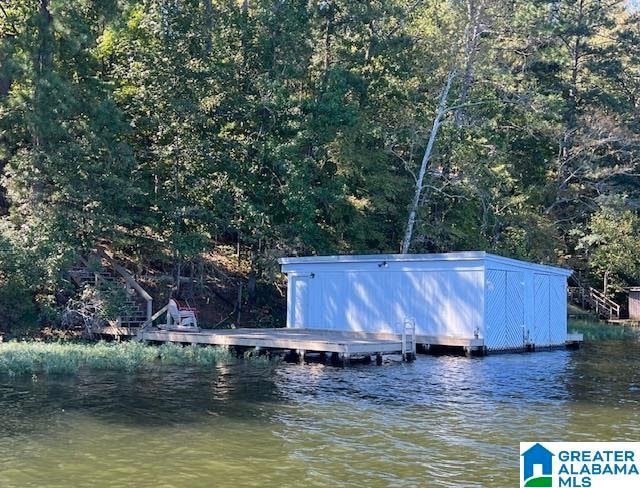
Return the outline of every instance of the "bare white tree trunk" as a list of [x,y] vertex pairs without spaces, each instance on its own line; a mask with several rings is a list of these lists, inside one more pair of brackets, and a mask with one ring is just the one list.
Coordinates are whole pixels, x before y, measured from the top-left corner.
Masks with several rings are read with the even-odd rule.
[[[483,20],[486,8],[486,0],[469,0],[467,3],[467,28],[465,29],[464,44],[464,67],[458,101],[462,107],[467,102],[467,98],[473,82],[476,56],[480,47],[481,39],[487,28]],[[455,111],[454,119],[456,127],[461,127],[463,120],[463,111],[461,107]]]
[[424,153],[421,164],[410,209],[404,238],[402,244],[401,252],[404,254],[408,253],[410,246],[418,209],[424,187],[424,181],[429,162],[439,127],[447,110],[447,102],[449,93],[453,80],[457,74],[454,68],[448,75],[446,84],[441,94],[437,111],[434,119],[427,146]]

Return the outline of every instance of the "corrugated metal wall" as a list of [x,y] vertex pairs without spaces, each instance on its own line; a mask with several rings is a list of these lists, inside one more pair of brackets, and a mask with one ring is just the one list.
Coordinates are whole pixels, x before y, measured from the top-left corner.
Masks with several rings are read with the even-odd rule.
[[400,332],[403,322],[408,319],[415,319],[417,336],[439,336],[461,338],[471,338],[478,334],[489,350],[522,349],[528,342],[540,347],[565,344],[566,336],[566,276],[559,274],[547,273],[499,261],[491,261],[486,264],[434,263],[353,263],[303,264],[289,274],[289,302],[287,322],[289,327],[297,327],[378,332]]
[[547,275],[535,274],[534,283],[535,283],[534,308],[534,319],[532,337],[532,341],[535,345],[542,346],[548,346],[550,343],[549,323],[550,319],[549,276]]
[[561,345],[565,343],[567,335],[567,305],[566,278],[561,276],[553,276],[536,273],[534,281],[535,285],[534,316],[534,324],[533,343],[538,347]]
[[506,312],[507,320],[505,326],[505,333],[507,348],[512,346],[516,347],[521,347],[525,340],[526,333],[524,301],[525,295],[525,290],[524,273],[520,271],[506,271],[507,283],[507,291]]
[[485,308],[486,312],[485,327],[485,345],[491,349],[498,347],[504,341],[502,329],[506,321],[506,310],[505,306],[506,300],[506,271],[489,269],[486,273],[486,301]]
[[567,312],[566,285],[566,277],[533,272],[529,270],[503,269],[486,269],[486,293],[485,344],[489,350],[522,349],[528,342],[540,347],[545,347],[564,344],[567,336],[566,316]]
[[309,284],[310,278],[305,276],[293,276],[289,283],[289,289],[292,294],[292,307],[290,307],[288,321],[288,326],[294,328],[303,328],[308,315],[310,294],[309,289]]
[[566,287],[567,279],[561,276],[550,276],[549,280],[550,288],[550,316],[549,321],[550,331],[549,335],[550,339],[549,341],[551,345],[564,345],[567,339],[567,291]]
[[489,350],[497,350],[520,349],[525,346],[525,284],[523,272],[492,269],[488,269],[486,275],[486,310],[485,333],[485,344]]
[[379,332],[400,332],[405,319],[413,319],[416,323],[416,334],[430,336],[473,337],[475,332],[481,330],[483,313],[483,272],[479,270],[463,271],[457,270],[409,271],[392,270],[324,271],[318,265],[313,277],[291,275],[289,287],[292,291],[288,321],[288,327],[298,327]]

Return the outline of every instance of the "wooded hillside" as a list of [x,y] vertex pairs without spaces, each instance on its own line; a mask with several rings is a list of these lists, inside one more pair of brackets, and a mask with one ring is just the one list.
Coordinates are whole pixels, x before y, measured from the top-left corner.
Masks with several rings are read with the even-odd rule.
[[613,292],[640,280],[640,220],[638,216],[640,139],[640,19],[631,3],[612,0],[375,0],[369,1],[227,0],[1,0],[0,13],[0,328],[19,323],[51,323],[66,299],[65,274],[77,254],[101,242],[140,270],[162,270],[172,277],[202,278],[213,255],[223,248],[240,253],[249,304],[276,295],[278,255],[397,252],[403,248],[413,252],[477,250],[572,267],[583,282],[601,283],[606,272]]

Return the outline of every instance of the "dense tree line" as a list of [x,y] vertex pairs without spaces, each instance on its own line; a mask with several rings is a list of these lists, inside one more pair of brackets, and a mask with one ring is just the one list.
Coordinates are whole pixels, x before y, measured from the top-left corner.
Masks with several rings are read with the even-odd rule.
[[[612,0],[374,0],[363,2],[340,0],[3,0],[0,5],[0,310],[7,320],[28,320],[55,308],[62,273],[77,252],[103,242],[143,263],[165,258],[177,273],[184,273],[217,243],[234,243],[250,263],[252,281],[273,281],[276,256],[296,253],[399,252],[403,243],[412,253],[476,249],[573,267],[582,282],[600,282],[606,273],[614,291],[640,279],[638,158],[640,154],[640,22],[632,3]],[[405,238],[412,202],[416,210],[409,242]]]

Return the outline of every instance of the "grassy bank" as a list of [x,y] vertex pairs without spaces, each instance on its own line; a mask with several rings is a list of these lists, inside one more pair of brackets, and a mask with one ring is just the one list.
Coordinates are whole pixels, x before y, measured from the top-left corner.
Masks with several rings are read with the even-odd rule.
[[618,325],[612,325],[601,321],[585,319],[570,319],[568,327],[569,332],[574,332],[583,333],[585,341],[614,340],[630,339],[638,337],[638,331],[631,328]]
[[206,367],[230,360],[233,356],[226,348],[214,347],[182,346],[168,343],[156,347],[136,342],[109,343],[105,342],[87,343],[57,342],[53,343],[35,342],[14,342],[0,343],[0,373],[14,376],[44,373],[53,374],[73,374],[84,368],[98,370],[119,370],[130,372],[148,367],[156,367],[160,365],[186,365]]

